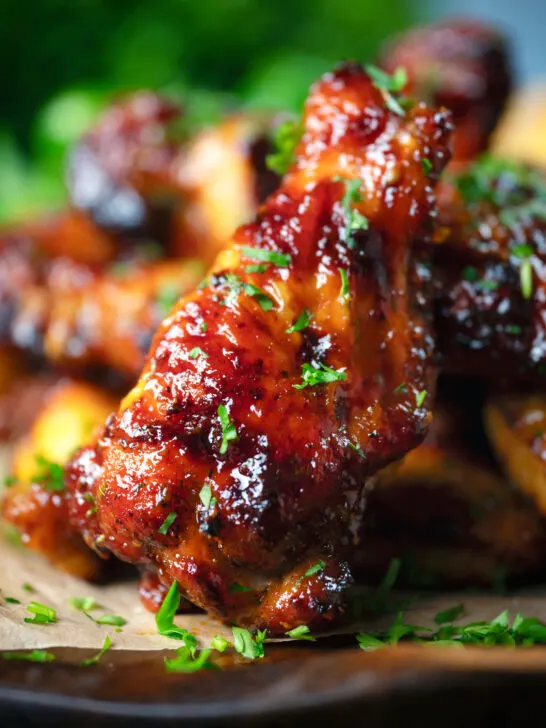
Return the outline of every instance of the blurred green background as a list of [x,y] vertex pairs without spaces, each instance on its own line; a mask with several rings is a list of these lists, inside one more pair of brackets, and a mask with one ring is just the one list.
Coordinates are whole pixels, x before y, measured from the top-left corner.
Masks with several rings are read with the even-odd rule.
[[63,0],[0,0],[0,73],[4,75],[0,111],[0,221],[14,220],[63,203],[62,166],[66,148],[79,136],[110,97],[118,93],[145,87],[167,91],[185,99],[192,126],[214,121],[221,111],[235,106],[298,109],[312,80],[341,58],[371,59],[384,37],[411,24],[413,3],[396,0],[223,0]]

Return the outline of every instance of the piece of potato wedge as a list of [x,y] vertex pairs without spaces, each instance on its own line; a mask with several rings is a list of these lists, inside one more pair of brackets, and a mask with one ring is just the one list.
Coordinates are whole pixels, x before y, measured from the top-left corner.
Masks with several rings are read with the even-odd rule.
[[58,568],[81,578],[90,579],[97,577],[100,571],[100,560],[84,543],[80,536],[70,527],[63,491],[63,475],[62,468],[74,450],[87,442],[117,404],[116,399],[94,386],[68,379],[60,379],[43,398],[31,428],[14,449],[12,467],[13,484],[6,489],[2,509],[3,517],[17,528],[25,545],[44,556]]

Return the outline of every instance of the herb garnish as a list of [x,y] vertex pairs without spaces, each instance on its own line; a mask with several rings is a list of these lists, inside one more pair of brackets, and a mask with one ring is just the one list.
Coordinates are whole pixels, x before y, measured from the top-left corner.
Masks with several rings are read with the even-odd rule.
[[512,647],[519,645],[526,646],[546,643],[546,625],[535,618],[525,618],[518,612],[511,625],[508,610],[504,611],[491,621],[473,622],[461,625],[453,625],[453,620],[460,617],[464,609],[463,605],[457,605],[451,609],[438,613],[435,618],[436,623],[440,625],[437,630],[405,623],[401,611],[397,616],[390,628],[383,632],[361,633],[356,636],[361,649],[372,650],[395,644],[402,640],[431,645],[461,647],[467,645],[498,645]]
[[213,508],[216,504],[217,500],[212,496],[212,492],[210,484],[205,483],[201,489],[199,496],[201,502],[206,509]]
[[433,166],[431,162],[428,158],[423,158],[421,161],[422,167],[425,174],[425,176],[430,176],[429,175],[433,168]]
[[351,297],[348,275],[347,271],[344,269],[339,269],[340,276],[341,278],[341,282],[340,297],[346,301],[350,299]]
[[234,593],[249,592],[253,590],[249,587],[247,587],[242,585],[237,582],[234,582],[229,586],[228,591],[230,593]]
[[306,625],[301,625],[286,632],[285,634],[293,639],[300,640],[312,641],[316,641],[315,637],[311,635],[309,627]]
[[253,264],[245,266],[245,272],[250,274],[254,273],[261,274],[267,271],[268,267],[267,264]]
[[289,334],[300,331],[306,328],[309,324],[311,320],[314,316],[306,307],[296,320],[295,323],[285,330]]
[[106,636],[102,647],[98,653],[92,657],[82,661],[80,664],[85,667],[90,666],[97,664],[106,652],[111,648],[112,642],[109,636]]
[[34,480],[44,486],[47,490],[60,491],[64,490],[64,468],[57,463],[52,462],[48,460],[41,455],[36,455],[36,463],[39,469],[35,475]]
[[292,259],[290,255],[274,251],[246,246],[242,246],[242,251],[244,256],[250,259],[271,263],[278,267],[288,267],[290,264]]
[[225,277],[225,282],[229,289],[229,293],[223,303],[227,305],[236,300],[240,293],[244,291],[248,296],[253,297],[264,311],[268,311],[272,309],[273,305],[273,301],[263,290],[251,283],[245,283],[236,275],[232,273],[228,273]]
[[188,355],[190,359],[196,359],[196,358],[201,356],[207,358],[208,358],[208,354],[199,347],[197,346],[191,349]]
[[2,653],[2,659],[10,661],[25,661],[39,663],[48,663],[55,660],[55,655],[45,650],[36,650],[36,649],[29,652],[21,652],[17,651],[5,652]]
[[225,638],[220,635],[215,635],[211,641],[211,645],[212,649],[222,653],[228,648],[230,643]]
[[294,384],[293,387],[297,389],[302,389],[308,386],[314,386],[318,384],[326,384],[338,381],[345,381],[347,378],[347,373],[342,371],[335,370],[322,363],[317,367],[305,362],[302,366],[302,372],[301,377],[303,381],[301,384]]
[[296,147],[303,133],[303,126],[301,122],[296,122],[291,120],[287,120],[280,125],[275,131],[273,135],[273,141],[276,148],[276,152],[268,155],[266,158],[266,166],[272,171],[280,175],[284,175],[287,172],[294,160],[294,155]]
[[218,406],[218,415],[222,430],[222,442],[220,448],[220,454],[225,454],[228,448],[229,442],[236,441],[238,440],[238,434],[234,422],[230,419],[228,411],[224,404]]
[[404,87],[407,83],[407,75],[406,70],[402,67],[397,67],[392,75],[372,65],[366,65],[365,69],[375,86],[382,94],[387,108],[392,112],[400,116],[405,116],[404,109],[399,100],[391,94],[401,92]]
[[260,659],[264,657],[264,642],[267,636],[267,630],[258,630],[254,636],[246,629],[234,626],[232,629],[234,640],[234,649],[246,659]]
[[34,615],[32,618],[28,617],[24,619],[25,623],[36,624],[45,624],[57,622],[56,611],[54,608],[33,601],[27,606],[27,610]]
[[326,564],[323,560],[319,560],[319,561],[307,569],[302,578],[308,578],[323,570]]
[[421,408],[427,396],[427,392],[426,390],[422,390],[416,394],[416,404],[417,408]]
[[167,535],[170,528],[176,519],[178,515],[174,512],[170,512],[165,519],[157,531],[162,535]]
[[213,663],[208,660],[213,650],[209,649],[201,650],[198,654],[186,646],[176,649],[177,657],[170,659],[165,657],[164,661],[167,672],[188,673],[196,672],[202,669],[209,669],[215,667]]
[[197,639],[189,631],[174,624],[174,617],[180,605],[180,594],[177,582],[174,581],[164,599],[155,619],[158,632],[161,635],[169,638],[183,641],[185,646],[189,649],[191,654],[194,655],[197,648]]
[[343,182],[345,186],[345,192],[341,200],[341,204],[344,210],[346,225],[346,243],[349,248],[354,248],[355,242],[352,233],[359,230],[367,230],[369,226],[369,220],[351,205],[364,199],[360,191],[362,180],[358,178],[348,179],[341,177],[335,177],[333,181],[338,182]]
[[84,597],[82,598],[74,597],[69,599],[69,604],[75,609],[79,611],[86,612],[99,608],[100,606],[93,597]]

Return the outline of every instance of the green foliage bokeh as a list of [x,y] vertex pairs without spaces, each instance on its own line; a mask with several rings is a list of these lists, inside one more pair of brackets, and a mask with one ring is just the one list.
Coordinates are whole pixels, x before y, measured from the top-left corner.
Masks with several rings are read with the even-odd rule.
[[80,135],[112,94],[145,87],[173,92],[185,99],[195,124],[210,122],[224,109],[237,105],[256,107],[298,109],[311,81],[335,62],[343,58],[372,59],[383,38],[409,24],[412,4],[398,0],[196,0],[19,0],[2,0],[0,7],[0,73],[4,74],[2,102],[0,106],[0,221],[28,215],[63,202],[62,161],[67,147]]

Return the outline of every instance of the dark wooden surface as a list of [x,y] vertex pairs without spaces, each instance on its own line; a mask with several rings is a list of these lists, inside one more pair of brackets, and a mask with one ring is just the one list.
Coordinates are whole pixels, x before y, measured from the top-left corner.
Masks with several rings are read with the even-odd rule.
[[0,724],[1,728],[68,727],[88,728],[156,726],[301,726],[303,721],[332,726],[362,725],[373,728],[397,725],[442,728],[454,726],[499,728],[530,725],[540,719],[546,709],[546,648],[511,650],[503,648],[453,650],[411,646],[369,653],[342,644],[301,647],[284,646],[270,647],[268,658],[259,664],[227,666],[223,670],[186,675],[165,673],[162,655],[155,653],[111,653],[100,666],[85,669],[74,665],[74,660],[87,655],[60,650],[57,662],[45,665],[17,662],[0,662]]

